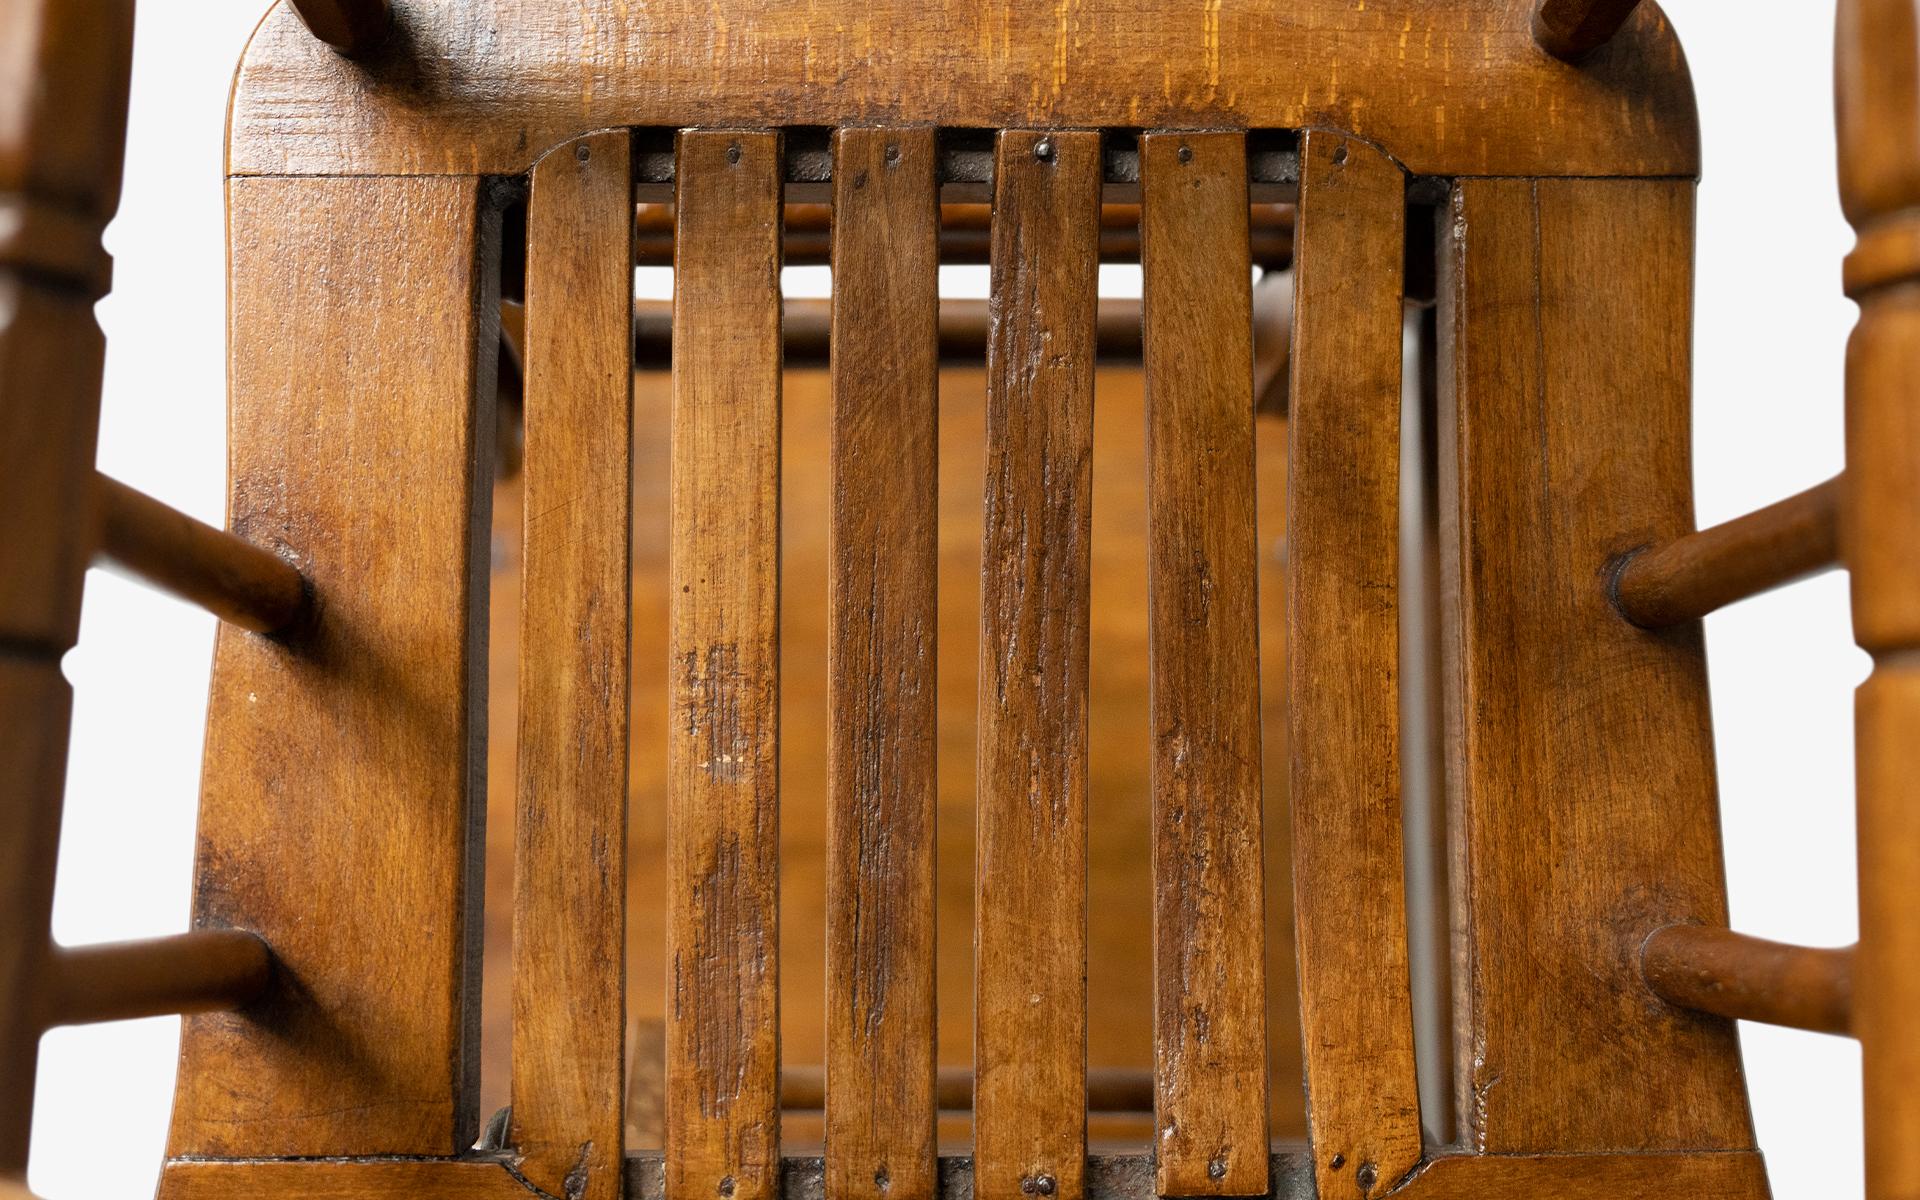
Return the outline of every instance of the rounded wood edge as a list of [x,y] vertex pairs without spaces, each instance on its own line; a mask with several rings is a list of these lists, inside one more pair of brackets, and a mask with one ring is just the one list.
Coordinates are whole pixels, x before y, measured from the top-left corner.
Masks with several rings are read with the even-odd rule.
[[[365,62],[320,64],[313,38],[291,11],[298,0],[277,0],[252,34],[236,68],[226,124],[228,176],[522,175],[541,157],[593,131],[612,127],[665,128],[696,124],[765,128],[881,122],[995,129],[1227,126],[1266,130],[1301,130],[1331,122],[1383,147],[1412,174],[1427,176],[1697,178],[1701,170],[1699,121],[1690,66],[1671,23],[1655,0],[1643,0],[1618,34],[1576,66],[1542,55],[1529,24],[1531,6],[1507,0],[1441,0],[1439,13],[1425,0],[1388,0],[1433,29],[1512,26],[1511,41],[1483,95],[1457,94],[1445,121],[1423,108],[1397,131],[1371,127],[1370,113],[1407,111],[1375,91],[1441,92],[1460,75],[1449,62],[1340,71],[1354,102],[1346,113],[1299,99],[1294,83],[1248,80],[1230,105],[1175,98],[1158,107],[1093,86],[1067,90],[1052,111],[1012,111],[1030,91],[1019,84],[1027,65],[1014,64],[1003,110],[954,112],[951,101],[924,87],[879,97],[856,81],[816,91],[833,113],[805,109],[805,94],[778,81],[738,82],[726,91],[727,73],[745,76],[754,65],[746,60],[714,67],[711,103],[724,117],[659,98],[675,85],[656,79],[659,63],[637,56],[596,89],[604,97],[628,97],[629,112],[585,112],[571,125],[552,114],[579,106],[522,42],[534,38],[503,19],[487,54],[488,64],[513,64],[522,74],[508,78],[464,79],[465,97],[452,83],[473,64],[450,61],[397,10],[390,33]],[[1559,110],[1572,128],[1596,129],[1589,144],[1569,151],[1566,136],[1545,136],[1518,113]],[[1503,83],[1516,108],[1492,118],[1479,115]],[[448,79],[424,80],[417,60],[437,57]],[[1619,96],[1641,97],[1647,107],[1629,112],[1606,110]],[[1424,87],[1366,82],[1409,75],[1432,78]],[[756,115],[769,96],[786,97],[781,115]],[[841,0],[855,17],[868,12],[868,0]],[[1344,12],[1346,0],[1311,0],[1310,4]],[[1362,44],[1350,50],[1356,61],[1379,49]],[[525,105],[507,102],[523,79]],[[1345,29],[1325,33],[1330,47],[1349,34]],[[833,15],[815,15],[821,29],[835,26]],[[1443,126],[1452,143],[1433,144]],[[1110,111],[1080,111],[1103,102]]]

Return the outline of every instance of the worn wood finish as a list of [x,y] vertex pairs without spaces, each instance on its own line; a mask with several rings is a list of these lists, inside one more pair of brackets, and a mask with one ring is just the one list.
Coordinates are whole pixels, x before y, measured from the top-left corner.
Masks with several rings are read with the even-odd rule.
[[1649,1003],[1636,963],[1639,942],[1656,927],[1678,923],[1727,925],[1704,664],[1698,626],[1649,633],[1621,620],[1605,594],[1608,565],[1630,547],[1672,540],[1692,527],[1687,453],[1693,185],[1683,181],[1461,180],[1443,217],[1440,304],[1440,495],[1447,788],[1453,808],[1459,1110],[1467,1144],[1494,1153],[1749,1149],[1752,1137],[1733,1026]]
[[842,130],[835,138],[829,673],[833,712],[829,749],[827,908],[827,1192],[835,1200],[932,1200],[937,1191],[935,1130],[936,706],[938,213],[933,130]]
[[1576,62],[1585,58],[1615,37],[1640,5],[1640,0],[1537,0],[1532,22],[1533,36],[1542,49],[1559,58]]
[[314,35],[341,54],[351,57],[364,55],[375,49],[389,37],[393,22],[390,0],[288,0],[288,5]]
[[676,1196],[776,1200],[779,1180],[778,1065],[778,743],[780,400],[780,136],[767,132],[687,131],[678,137],[674,360],[671,417],[670,684],[669,999],[666,1130],[668,1185]]
[[223,620],[255,633],[275,633],[297,625],[307,607],[306,586],[297,568],[284,559],[231,534],[205,524],[113,479],[98,475],[96,497],[99,527],[95,564],[117,570],[203,608]]
[[1629,552],[1612,579],[1613,598],[1622,615],[1639,626],[1655,629],[1697,619],[1726,605],[1838,565],[1838,516],[1845,480],[1838,477],[1741,517],[1649,548]]
[[1084,1180],[1086,1024],[1086,812],[1093,353],[1101,142],[1098,133],[1005,131],[996,140],[981,611],[976,838],[976,1177],[983,1195],[1081,1198]]
[[1446,1155],[1431,1160],[1395,1195],[1410,1200],[1614,1200],[1762,1200],[1770,1194],[1761,1154],[1750,1152],[1717,1152],[1601,1155]]
[[472,1005],[477,1005],[468,855],[483,805],[477,713],[484,683],[484,571],[490,465],[481,433],[492,421],[497,221],[488,212],[482,180],[441,178],[344,180],[244,179],[229,183],[231,522],[238,536],[286,555],[304,570],[322,601],[311,629],[288,645],[223,625],[216,644],[203,778],[195,924],[253,929],[270,942],[288,981],[245,1015],[194,1016],[185,1024],[170,1153],[193,1156],[447,1154],[470,1145],[475,1135]]
[[388,1200],[403,1196],[413,1200],[527,1200],[538,1195],[501,1160],[487,1159],[465,1161],[389,1160],[351,1161],[286,1161],[236,1162],[177,1160],[167,1163],[159,1190],[159,1200],[313,1200]]
[[520,649],[530,668],[520,673],[513,992],[512,1143],[521,1157],[518,1169],[534,1187],[569,1200],[619,1200],[621,1186],[624,1093],[626,819],[629,707],[632,378],[630,344],[632,201],[630,134],[622,131],[592,135],[548,154],[535,168],[529,201],[525,339],[524,582]]
[[1911,399],[1920,355],[1920,240],[1912,237],[1915,207],[1920,205],[1920,7],[1911,0],[1842,0],[1837,10],[1836,97],[1842,205],[1860,240],[1847,265],[1848,293],[1861,307],[1846,359],[1846,496],[1840,538],[1850,571],[1855,641],[1873,657],[1873,671],[1855,695],[1860,940],[1854,961],[1853,1029],[1862,1044],[1868,1200],[1895,1200],[1920,1194],[1920,926],[1913,920],[1915,881],[1920,874],[1920,654],[1920,424]]
[[806,10],[756,4],[723,14],[696,0],[631,5],[624,0],[588,0],[557,12],[549,0],[496,0],[480,38],[460,7],[410,0],[396,6],[403,38],[366,65],[340,62],[284,7],[267,17],[240,67],[231,119],[230,170],[239,173],[521,173],[543,150],[594,128],[755,122],[825,126],[882,121],[972,126],[1341,128],[1386,147],[1414,173],[1695,175],[1699,137],[1684,56],[1665,19],[1652,4],[1605,50],[1574,72],[1540,51],[1530,33],[1534,0],[1377,0],[1360,10],[1348,0],[1200,7],[1103,0],[1066,10],[1005,0],[843,0]]
[[1852,949],[1813,949],[1782,944],[1704,925],[1672,925],[1653,932],[1640,948],[1641,969],[1648,987],[1668,1003],[1722,1016],[1835,1034],[1850,1032]]
[[49,1025],[128,1020],[160,1015],[237,1010],[251,1003],[267,989],[272,976],[272,956],[264,941],[247,931],[207,929],[179,935],[136,941],[56,949],[49,962],[43,1020]]
[[1159,1192],[1167,1196],[1266,1195],[1268,1162],[1258,628],[1248,202],[1244,135],[1230,133],[1153,133],[1141,138],[1144,349],[1148,452],[1152,782],[1154,800],[1156,1153]]
[[0,820],[7,832],[0,849],[0,1177],[25,1174],[30,1133],[72,696],[59,662],[77,637],[85,569],[92,550],[93,469],[104,344],[92,310],[111,274],[99,233],[118,208],[133,24],[132,0],[79,5],[51,0],[0,0],[0,510],[5,523],[0,539]]
[[1320,1194],[1326,1198],[1380,1195],[1394,1187],[1421,1158],[1421,1134],[1413,1041],[1400,802],[1397,587],[1405,182],[1401,170],[1375,148],[1345,136],[1312,131],[1304,140],[1289,423],[1288,622],[1295,902],[1309,1127]]

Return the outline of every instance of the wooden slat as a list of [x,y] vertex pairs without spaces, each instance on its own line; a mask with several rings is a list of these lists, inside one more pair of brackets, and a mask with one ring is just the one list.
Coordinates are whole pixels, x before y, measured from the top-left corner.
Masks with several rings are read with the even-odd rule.
[[469,1006],[478,1009],[476,889],[467,885],[483,805],[479,711],[484,685],[484,576],[490,466],[481,430],[490,429],[498,225],[480,179],[452,177],[329,180],[249,179],[229,183],[231,522],[239,537],[293,554],[324,600],[312,628],[291,646],[222,626],[216,646],[203,777],[195,923],[252,929],[270,942],[289,982],[246,1016],[204,1015],[186,1021],[170,1147],[177,1156],[448,1154],[473,1144],[477,1053]]
[[632,382],[628,329],[632,294],[630,134],[600,133],[554,149],[533,172],[529,204],[525,361],[524,560],[520,688],[514,887],[512,1143],[521,1156],[520,1171],[536,1188],[572,1200],[617,1200],[621,1194],[625,1013],[625,905],[629,696]]
[[1693,183],[1687,181],[1461,180],[1441,227],[1439,451],[1447,791],[1455,811],[1456,1053],[1463,1138],[1486,1152],[1750,1149],[1752,1137],[1733,1026],[1647,1002],[1636,949],[1653,929],[1676,923],[1727,925],[1704,663],[1698,626],[1649,633],[1621,620],[1606,596],[1607,566],[1632,547],[1667,541],[1692,528],[1688,460]]
[[1245,137],[1237,133],[1160,133],[1141,138],[1145,393],[1147,406],[1155,984],[1157,1190],[1168,1196],[1266,1195],[1268,1176],[1261,763],[1250,270]]
[[1304,138],[1289,430],[1289,659],[1295,904],[1310,1137],[1322,1197],[1373,1196],[1395,1186],[1422,1155],[1408,963],[1399,761],[1398,643],[1399,446],[1405,186],[1401,169],[1372,146],[1316,130]]
[[1723,606],[1838,565],[1838,515],[1845,479],[1836,478],[1736,519],[1634,553],[1625,560],[1613,582],[1614,599],[1623,615],[1642,627],[1657,628],[1703,617]]
[[1640,949],[1640,966],[1649,988],[1669,1003],[1723,1016],[1841,1035],[1850,1032],[1853,949],[1816,949],[1783,944],[1700,925],[1673,925],[1655,931]]
[[234,1010],[246,1006],[265,992],[272,976],[272,957],[265,943],[255,935],[241,930],[204,929],[183,934],[136,941],[56,949],[50,962],[45,1018],[48,1025],[127,1020],[160,1015]]
[[209,611],[221,619],[257,633],[274,633],[297,624],[307,608],[306,586],[297,568],[286,560],[229,533],[207,525],[109,477],[96,476],[96,498],[100,520],[96,564],[118,570]]
[[1086,749],[1092,409],[1100,158],[1099,134],[1005,131],[997,138],[989,343],[978,736],[976,932],[976,1189],[986,1197],[1036,1196],[1080,1200],[1084,1185],[1086,1022]]
[[832,482],[829,657],[831,700],[827,873],[827,1194],[834,1200],[936,1200],[935,947],[937,460],[937,243],[936,140],[932,129],[846,129],[835,135]]
[[777,931],[777,829],[780,410],[780,137],[768,132],[686,131],[678,137],[676,176],[675,346],[671,404],[670,689],[669,1012],[667,1046],[666,1146],[669,1187],[675,1196],[776,1200],[779,1185]]
[[1765,1200],[1770,1195],[1762,1155],[1750,1152],[1534,1155],[1451,1154],[1435,1157],[1396,1195],[1396,1200],[1639,1200]]

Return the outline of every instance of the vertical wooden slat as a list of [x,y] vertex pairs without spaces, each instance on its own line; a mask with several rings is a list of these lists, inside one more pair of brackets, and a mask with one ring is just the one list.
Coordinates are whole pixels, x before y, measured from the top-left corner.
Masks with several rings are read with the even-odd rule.
[[830,690],[827,916],[827,1193],[830,1200],[934,1200],[937,1190],[935,1154],[935,602],[937,559],[937,239],[936,142],[932,129],[843,129],[834,138],[830,606]]
[[977,803],[975,1179],[982,1197],[1038,1196],[1080,1200],[1084,1182],[1086,1021],[1086,752],[1092,400],[1098,225],[1101,173],[1098,133],[1004,131],[996,142],[988,368]]
[[1704,659],[1697,623],[1651,633],[1623,620],[1608,601],[1607,572],[1620,555],[1692,528],[1688,451],[1693,182],[1602,180],[1461,180],[1442,224],[1439,454],[1447,788],[1455,816],[1456,1056],[1462,1138],[1487,1153],[1750,1149],[1752,1137],[1733,1026],[1650,1003],[1636,964],[1638,946],[1653,929],[1679,921],[1724,927],[1726,920]]
[[1920,1195],[1920,920],[1920,737],[1920,457],[1920,411],[1913,400],[1920,350],[1920,229],[1914,215],[1920,194],[1920,63],[1913,50],[1920,33],[1920,6],[1912,0],[1844,0],[1838,7],[1835,71],[1842,206],[1859,237],[1845,269],[1848,294],[1860,304],[1860,318],[1848,345],[1846,383],[1847,466],[1840,515],[1841,546],[1851,577],[1854,640],[1874,658],[1873,671],[1855,695],[1860,934],[1853,975],[1853,1030],[1862,1045],[1866,1194],[1869,1200],[1893,1200]]
[[1266,1195],[1269,1169],[1265,1051],[1264,905],[1248,187],[1244,135],[1237,133],[1156,133],[1141,138],[1145,398],[1147,408],[1155,983],[1156,1141],[1157,1191],[1166,1196]]
[[447,1155],[467,1149],[476,1135],[477,889],[467,886],[482,813],[486,545],[498,224],[478,178],[425,177],[332,179],[245,178],[229,181],[231,522],[246,540],[291,554],[319,598],[312,628],[291,645],[223,625],[216,644],[202,790],[194,923],[252,929],[271,944],[286,983],[244,1014],[192,1016],[185,1027],[170,1150],[174,1156]]
[[774,132],[684,131],[677,143],[674,320],[671,411],[669,835],[668,894],[667,1187],[675,1196],[724,1200],[776,1200],[779,1182],[777,945],[780,386],[781,140]]
[[630,135],[622,131],[590,135],[550,151],[534,167],[528,213],[525,364],[524,557],[520,689],[514,886],[512,1135],[521,1173],[534,1187],[569,1200],[615,1200],[622,1195],[625,1001],[625,908],[630,626],[632,197]]
[[1398,535],[1405,184],[1401,169],[1370,144],[1310,131],[1302,149],[1289,438],[1289,655],[1296,916],[1310,1133],[1319,1192],[1326,1199],[1384,1194],[1417,1164],[1421,1151],[1408,960],[1399,758],[1398,642]]

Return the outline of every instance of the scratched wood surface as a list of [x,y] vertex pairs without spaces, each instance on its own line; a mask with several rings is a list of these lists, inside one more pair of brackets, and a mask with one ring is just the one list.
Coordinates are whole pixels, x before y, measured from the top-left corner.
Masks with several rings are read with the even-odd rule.
[[674,1194],[738,1200],[776,1200],[779,1188],[778,867],[780,355],[780,136],[772,132],[683,131],[677,146],[674,361],[671,421],[670,679],[670,826],[668,864],[670,995],[666,1044],[666,1143],[669,1186]]
[[996,142],[981,594],[977,812],[975,1147],[977,1186],[989,1196],[1038,1195],[1079,1200],[1084,1181],[1087,928],[1087,710],[1093,352],[1101,144],[1098,133],[1004,131]]
[[1244,134],[1149,134],[1141,139],[1144,362],[1148,467],[1154,890],[1157,1189],[1165,1196],[1264,1195],[1268,1189],[1268,1132],[1254,414],[1247,180]]
[[1697,622],[1654,633],[1628,623],[1608,603],[1606,575],[1619,554],[1692,529],[1688,450],[1693,186],[1685,181],[1461,181],[1445,221],[1440,296],[1440,475],[1444,682],[1448,690],[1448,791],[1458,809],[1453,872],[1460,906],[1455,1004],[1462,1132],[1472,1146],[1495,1153],[1751,1148],[1753,1137],[1732,1023],[1650,1004],[1635,961],[1645,934],[1668,922],[1727,923],[1703,651]]
[[477,179],[233,180],[228,187],[233,338],[230,348],[231,524],[247,540],[291,553],[320,599],[314,628],[291,646],[223,626],[216,643],[202,790],[194,922],[248,928],[267,938],[290,981],[247,1015],[201,1015],[186,1020],[169,1152],[178,1155],[448,1154],[472,1144],[477,1064],[467,1016],[478,1000],[477,957],[469,957],[468,839],[478,816],[480,671],[475,584],[484,585],[487,502],[476,426],[490,415],[497,284],[486,269],[498,231]]
[[840,0],[800,8],[758,0],[717,10],[697,0],[595,0],[558,7],[544,0],[493,0],[480,37],[466,9],[429,0],[395,0],[395,31],[372,56],[348,63],[315,39],[284,5],[266,18],[240,70],[232,115],[231,170],[241,173],[519,173],[545,149],[589,130],[622,125],[677,126],[731,122],[826,126],[884,121],[992,127],[1046,126],[1342,128],[1382,145],[1419,174],[1696,174],[1699,139],[1685,57],[1658,6],[1645,2],[1608,45],[1574,69],[1542,52],[1531,35],[1532,0],[1301,0],[1288,4],[1204,5],[1103,0],[1038,5],[1015,0]]
[[521,1156],[519,1170],[536,1188],[573,1200],[618,1200],[621,1194],[625,1035],[625,920],[631,520],[631,136],[621,131],[590,136],[547,155],[534,170],[529,204],[525,343],[525,566],[520,647],[536,668],[520,675],[513,977],[512,1144]]
[[1290,417],[1289,618],[1294,873],[1309,1121],[1318,1186],[1324,1198],[1380,1195],[1395,1186],[1421,1157],[1421,1139],[1409,983],[1399,758],[1398,569],[1404,177],[1396,165],[1364,142],[1315,131],[1303,141]]
[[827,827],[826,1188],[832,1200],[933,1200],[936,1194],[935,1001],[936,700],[938,216],[935,135],[925,128],[844,130],[834,140],[832,464],[829,666],[831,701]]

